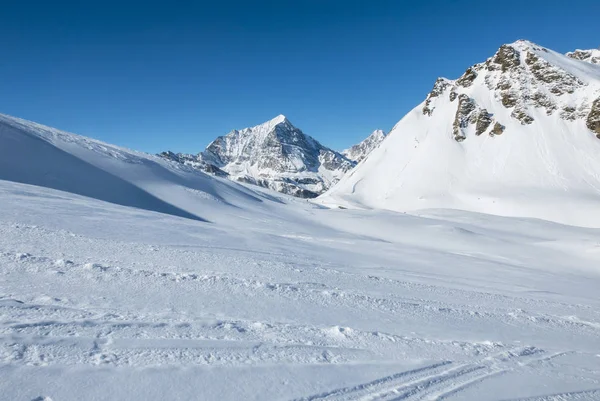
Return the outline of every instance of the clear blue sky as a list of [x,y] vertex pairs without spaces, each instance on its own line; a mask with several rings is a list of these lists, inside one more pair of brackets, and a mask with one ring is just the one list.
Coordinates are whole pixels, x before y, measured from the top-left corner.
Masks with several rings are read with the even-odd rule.
[[438,1],[366,0],[228,1],[147,2],[117,1],[22,1],[2,2],[0,29],[0,112],[13,115],[150,153],[168,149],[194,153],[203,149],[212,139],[233,129],[255,125],[283,113],[297,126],[330,147],[341,149],[359,141],[377,127],[388,131],[406,112],[422,101],[438,76],[457,78],[470,65],[488,58],[502,44],[525,38],[563,53],[576,48],[600,47],[600,1]]

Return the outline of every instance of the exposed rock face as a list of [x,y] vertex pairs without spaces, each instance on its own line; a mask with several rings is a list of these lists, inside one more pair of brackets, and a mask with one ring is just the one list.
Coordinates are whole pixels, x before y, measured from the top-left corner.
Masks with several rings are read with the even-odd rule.
[[576,108],[574,107],[569,106],[565,106],[562,110],[560,114],[561,118],[566,119],[564,120],[574,121],[576,118]]
[[575,50],[574,52],[570,52],[566,54],[567,56],[578,60],[600,65],[600,47],[599,49],[583,50]]
[[213,175],[221,177],[227,177],[228,173],[220,169],[214,165],[207,163],[203,160],[197,155],[179,153],[179,154],[169,151],[158,154],[160,157],[186,165],[200,170]]
[[434,107],[434,103],[435,99],[441,95],[449,85],[449,81],[444,78],[438,78],[434,84],[432,91],[428,95],[423,108],[423,115],[431,115],[433,111]]
[[565,93],[573,93],[579,87],[583,86],[585,84],[571,74],[552,65],[548,62],[541,59],[533,53],[527,51],[526,63],[536,79],[547,84],[551,93],[558,95],[561,95]]
[[477,117],[474,112],[476,109],[476,105],[474,101],[465,94],[460,94],[457,109],[453,123],[453,136],[456,141],[460,142],[466,139],[466,135],[465,130],[468,126],[476,121]]
[[195,156],[179,154],[175,155],[171,152],[164,152],[161,156],[193,166],[207,172],[227,175],[230,179],[257,185],[295,196],[309,198],[316,197],[335,183],[356,164],[339,153],[327,148],[294,126],[283,116],[279,116],[274,119],[254,127],[241,130],[235,130],[224,136],[219,137],[207,146],[206,150]]
[[593,103],[590,112],[587,117],[586,124],[589,129],[596,134],[596,135],[600,140],[600,96]]
[[[557,54],[527,41],[518,41],[512,44],[502,45],[494,55],[485,62],[469,67],[462,76],[455,81],[439,78],[427,98],[422,113],[431,117],[435,112],[435,105],[446,91],[450,102],[459,99],[457,110],[452,126],[453,137],[458,141],[466,140],[469,123],[475,123],[475,135],[478,136],[485,132],[496,122],[500,128],[508,124],[499,121],[475,100],[470,91],[483,84],[508,112],[502,118],[506,120],[506,115],[524,125],[531,125],[535,122],[536,109],[542,109],[549,117],[559,110],[558,116],[565,121],[575,121],[586,118],[591,112],[592,104],[588,96],[576,94],[587,90],[588,83],[578,75],[577,69],[570,69],[566,64],[554,63]],[[600,56],[600,50],[578,51],[567,53],[569,57],[594,64]],[[501,133],[498,127],[493,135]],[[590,67],[582,66],[583,70]]]
[[518,94],[511,92],[507,91],[503,91],[501,94],[501,100],[504,107],[509,108],[514,107],[517,103],[519,99]]
[[505,72],[520,65],[520,55],[518,51],[513,47],[509,45],[502,45],[497,52],[488,65],[489,70],[496,70],[498,65],[502,72]]
[[493,120],[491,114],[487,112],[488,111],[484,109],[479,112],[479,113],[477,117],[475,134],[478,136],[485,132],[491,124]]
[[358,163],[367,157],[385,138],[385,132],[381,130],[376,130],[360,143],[355,145],[350,148],[343,151],[342,154],[349,159]]
[[546,115],[552,115],[557,108],[557,106],[548,96],[541,92],[537,92],[532,96],[531,100],[533,103],[534,107],[539,108],[546,108]]
[[501,135],[504,131],[505,127],[499,123],[497,122],[496,122],[490,133],[490,136]]
[[463,75],[455,83],[461,86],[466,87],[470,87],[476,78],[478,76],[473,67],[469,67]]
[[534,121],[533,117],[532,117],[526,113],[526,111],[520,108],[515,108],[511,114],[511,118],[512,117],[520,121],[522,125],[526,125],[530,124]]

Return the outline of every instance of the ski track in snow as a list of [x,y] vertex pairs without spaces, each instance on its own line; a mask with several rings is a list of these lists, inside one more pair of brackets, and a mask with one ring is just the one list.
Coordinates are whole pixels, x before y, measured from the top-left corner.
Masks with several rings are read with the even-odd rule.
[[471,363],[455,365],[449,361],[442,362],[410,371],[402,372],[352,387],[335,390],[330,392],[300,399],[297,401],[330,400],[421,400],[425,399],[434,400],[441,400],[480,382],[519,367],[553,359],[565,353],[557,353],[548,355],[545,351],[529,347],[524,347],[502,352]]
[[[590,305],[536,297],[491,293],[484,290],[446,287],[440,283],[404,280],[356,271],[346,271],[332,263],[319,264],[313,260],[298,261],[276,252],[244,252],[134,243],[90,238],[82,235],[12,222],[0,224],[1,237],[19,240],[0,244],[0,263],[5,280],[21,284],[21,291],[14,292],[4,283],[0,289],[0,365],[35,367],[103,366],[112,368],[174,366],[220,367],[291,365],[360,365],[377,361],[384,366],[395,360],[423,361],[419,367],[405,369],[361,383],[294,398],[298,400],[434,400],[451,399],[510,372],[526,372],[546,367],[565,355],[587,353],[585,344],[600,344],[600,313]],[[314,310],[331,310],[343,316],[372,316],[375,320],[402,321],[409,325],[422,325],[421,330],[400,334],[378,330],[364,330],[364,321],[356,327],[327,325],[318,318],[310,325],[305,315],[295,322],[272,316],[253,319],[243,311],[236,317],[216,313],[210,308],[203,312],[172,303],[169,308],[137,307],[118,300],[103,302],[104,297],[75,299],[45,294],[75,285],[92,294],[102,287],[109,293],[142,288],[149,293],[162,291],[168,294],[197,294],[209,300],[215,297],[216,310],[224,295],[233,302],[260,297],[261,303]],[[481,341],[446,339],[439,335],[426,335],[426,329],[439,325],[461,332],[460,327],[488,327],[492,330],[531,332],[534,337],[544,333],[564,344],[562,348],[547,349],[536,345],[519,345],[496,341]],[[537,400],[570,399],[597,394],[592,391],[566,393]],[[14,276],[43,277],[50,287],[26,284],[28,280],[11,281]],[[581,347],[565,348],[573,335],[582,340]],[[144,264],[139,257],[149,253],[155,256]],[[110,253],[90,251],[90,243]],[[243,270],[231,270],[231,266],[244,266]],[[54,249],[67,249],[58,256]]]

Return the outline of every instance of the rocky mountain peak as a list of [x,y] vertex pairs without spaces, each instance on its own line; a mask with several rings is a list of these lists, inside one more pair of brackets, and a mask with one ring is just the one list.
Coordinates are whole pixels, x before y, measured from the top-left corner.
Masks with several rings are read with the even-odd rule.
[[382,130],[379,129],[372,132],[369,136],[359,143],[343,151],[341,153],[349,159],[358,163],[364,159],[385,139],[386,133]]
[[426,209],[448,208],[520,216],[566,220],[577,214],[578,224],[585,224],[590,218],[589,213],[580,213],[581,208],[600,200],[600,158],[600,95],[600,67],[587,61],[590,54],[581,52],[577,57],[563,55],[528,41],[518,41],[500,46],[487,60],[467,67],[457,80],[438,78],[424,101],[399,121],[378,148],[321,198],[322,203],[345,207],[379,208],[409,212]]
[[286,116],[282,114],[280,114],[274,118],[264,123],[260,124],[257,126],[253,127],[253,131],[256,132],[260,131],[259,127],[263,127],[267,130],[271,130],[275,127],[279,125],[288,126],[291,128],[295,128],[292,123],[288,120]]
[[586,62],[593,64],[600,65],[600,46],[598,49],[582,50],[578,49],[572,52],[566,53],[566,56],[574,59]]
[[213,174],[225,175],[234,180],[254,184],[296,196],[308,198],[315,197],[337,182],[345,172],[354,167],[355,163],[342,155],[326,147],[294,126],[284,115],[279,115],[272,119],[253,127],[232,131],[226,135],[217,138],[202,152],[195,156],[180,154],[175,155],[165,152],[161,155],[166,158],[187,164]]
[[285,115],[281,114],[279,114],[279,115],[267,122],[274,125],[282,123],[289,123],[289,121]]
[[[516,120],[522,125],[533,124],[540,110],[549,116],[557,113],[563,121],[583,120],[594,111],[599,92],[597,77],[598,71],[585,64],[574,63],[562,55],[526,40],[518,41],[500,46],[494,55],[484,62],[469,67],[461,77],[454,81],[439,77],[428,95],[422,108],[422,114],[432,117],[437,104],[458,100],[453,125],[453,137],[458,141],[466,140],[470,125],[474,125],[475,136],[487,132],[492,136],[504,131],[499,128],[507,126],[506,118],[497,113],[493,115],[487,111],[489,102],[484,94],[499,102],[509,114],[509,118]],[[594,64],[596,51],[578,51],[567,55],[572,59]],[[590,131],[595,132],[595,123],[589,123]]]

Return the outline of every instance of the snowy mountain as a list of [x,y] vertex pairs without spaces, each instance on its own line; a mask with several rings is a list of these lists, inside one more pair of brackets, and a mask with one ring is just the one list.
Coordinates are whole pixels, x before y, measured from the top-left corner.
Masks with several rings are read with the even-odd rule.
[[354,161],[358,163],[364,159],[382,142],[386,135],[384,131],[380,130],[376,130],[369,135],[366,139],[350,148],[343,151],[342,154],[349,159]]
[[572,52],[569,52],[566,54],[568,57],[587,62],[600,65],[600,47],[599,49],[583,50],[576,50]]
[[120,205],[202,221],[224,220],[233,210],[248,209],[259,216],[266,202],[271,196],[233,182],[202,173],[193,168],[168,161],[163,158],[123,148],[28,121],[0,114],[0,179],[54,189]]
[[234,131],[213,141],[204,151],[197,155],[175,154],[171,152],[163,152],[160,156],[212,173],[229,176],[232,180],[250,183],[295,196],[306,198],[314,198],[336,183],[348,171],[356,164],[342,155],[324,146],[292,125],[285,116],[280,115],[273,119],[254,127]]
[[577,225],[600,226],[600,213],[597,206],[600,199],[600,66],[594,64],[596,51],[576,51],[566,56],[527,41],[520,40],[503,46],[485,62],[469,67],[461,77],[455,80],[439,78],[424,102],[407,114],[393,129],[381,146],[374,150],[367,159],[320,199],[323,203],[404,211],[432,208],[452,208],[503,215],[536,217]]

